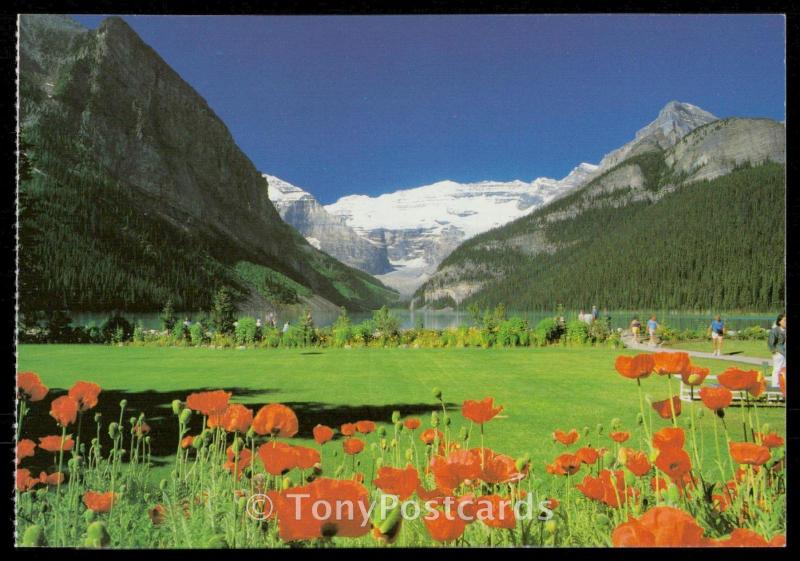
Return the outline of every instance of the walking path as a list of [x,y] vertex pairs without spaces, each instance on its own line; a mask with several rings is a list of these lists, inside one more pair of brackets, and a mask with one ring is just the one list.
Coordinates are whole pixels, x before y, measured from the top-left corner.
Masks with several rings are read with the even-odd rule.
[[685,352],[692,356],[701,358],[721,360],[745,363],[761,366],[765,363],[772,367],[772,359],[736,355],[728,355],[716,356],[711,353],[696,351],[689,351],[671,347],[652,346],[646,342],[634,343],[631,333],[623,333],[622,338],[622,342],[626,347],[637,350],[655,352]]

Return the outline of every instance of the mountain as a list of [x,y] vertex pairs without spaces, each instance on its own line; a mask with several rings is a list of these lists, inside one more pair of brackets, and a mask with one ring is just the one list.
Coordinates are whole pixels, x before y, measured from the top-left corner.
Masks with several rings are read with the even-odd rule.
[[606,156],[585,185],[515,221],[475,237],[461,245],[442,262],[434,275],[415,293],[418,300],[432,306],[472,303],[489,306],[501,302],[523,309],[553,309],[559,303],[576,308],[596,305],[627,309],[655,308],[662,309],[773,310],[783,308],[784,294],[785,126],[773,120],[734,118],[720,120],[692,105],[672,102],[632,142]]
[[109,17],[95,30],[87,30],[65,16],[22,15],[20,19],[20,113],[21,179],[19,186],[20,212],[20,303],[25,313],[51,309],[155,311],[171,298],[179,310],[208,309],[214,292],[223,285],[231,288],[242,306],[263,310],[287,303],[369,310],[397,296],[371,276],[344,265],[308,244],[302,236],[283,222],[267,196],[263,178],[234,141],[228,129],[199,94],[174,71],[121,18]]
[[371,240],[358,234],[340,217],[332,215],[308,192],[277,177],[263,174],[268,186],[269,197],[282,219],[300,232],[310,244],[348,265],[371,274],[383,274],[394,270],[389,262],[385,245]]
[[377,277],[386,284],[409,295],[433,273],[440,262],[463,241],[491,228],[499,226],[526,214],[583,184],[597,167],[585,162],[576,167],[569,175],[562,179],[539,178],[531,182],[515,181],[507,182],[485,181],[474,183],[460,183],[448,180],[373,197],[362,195],[350,195],[324,207],[327,212],[340,220],[359,235],[386,249],[389,261],[395,270]]

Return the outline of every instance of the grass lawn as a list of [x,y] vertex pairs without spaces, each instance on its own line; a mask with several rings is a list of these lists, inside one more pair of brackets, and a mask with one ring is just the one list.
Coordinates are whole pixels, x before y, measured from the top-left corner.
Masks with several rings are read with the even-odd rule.
[[[56,433],[56,425],[47,413],[50,399],[60,394],[76,380],[92,380],[103,387],[99,406],[105,425],[119,416],[119,400],[128,399],[126,418],[143,410],[152,429],[153,453],[166,459],[174,453],[177,436],[176,422],[169,405],[174,398],[184,400],[191,391],[223,388],[234,393],[233,401],[251,405],[255,409],[268,402],[281,402],[295,409],[300,421],[299,440],[310,440],[312,428],[319,422],[337,428],[341,423],[367,419],[386,424],[391,434],[391,411],[421,416],[425,427],[429,426],[430,412],[438,407],[431,388],[438,387],[452,412],[454,435],[466,423],[459,412],[462,400],[491,396],[505,408],[501,416],[486,425],[486,446],[516,456],[528,451],[538,472],[564,448],[552,441],[552,430],[590,427],[590,436],[582,436],[579,444],[614,447],[606,435],[611,420],[618,417],[633,436],[627,445],[646,448],[638,439],[635,422],[639,407],[635,381],[623,378],[614,370],[614,359],[621,351],[603,348],[437,349],[320,349],[294,350],[166,348],[63,345],[21,345],[18,369],[36,371],[51,389],[50,397],[34,405],[23,435],[31,437]],[[699,422],[704,437],[704,464],[710,469],[714,458],[712,415],[706,414]],[[653,376],[642,381],[644,392],[657,400],[669,397],[667,378]],[[785,436],[785,409],[758,409],[760,423],[769,422],[774,430]],[[741,440],[740,408],[730,408],[726,419],[734,439]],[[734,363],[699,359],[695,362],[717,374]],[[324,447],[326,456],[342,450],[337,441]],[[690,406],[685,403],[681,423],[688,423]],[[656,429],[670,423],[653,416]],[[673,390],[677,394],[679,382],[672,380]],[[598,423],[603,426],[603,435],[597,433]]]
[[[739,355],[768,359],[772,358],[767,346],[766,340],[741,340],[725,339],[723,343],[722,352],[723,355]],[[714,352],[710,338],[706,341],[688,341],[676,342],[671,345],[663,345],[690,351]]]

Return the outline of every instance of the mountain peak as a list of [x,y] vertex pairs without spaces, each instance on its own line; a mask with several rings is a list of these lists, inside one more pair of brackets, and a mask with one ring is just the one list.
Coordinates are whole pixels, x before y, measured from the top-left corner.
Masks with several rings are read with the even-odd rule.
[[716,116],[693,104],[673,100],[666,104],[659,113],[656,119],[636,133],[636,139],[651,136],[659,132],[668,137],[673,136],[679,138],[687,134],[699,126],[717,120]]

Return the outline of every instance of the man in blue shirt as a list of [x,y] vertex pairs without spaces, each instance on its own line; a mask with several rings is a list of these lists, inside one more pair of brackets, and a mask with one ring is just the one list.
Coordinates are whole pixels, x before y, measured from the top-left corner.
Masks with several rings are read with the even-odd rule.
[[719,314],[717,314],[711,323],[709,328],[711,332],[713,351],[714,356],[721,357],[721,350],[723,341],[723,337],[725,333],[725,326]]
[[772,386],[779,386],[779,378],[781,371],[786,365],[785,353],[786,337],[786,318],[784,314],[780,314],[777,319],[775,325],[770,331],[768,339],[768,347],[772,355],[773,363]]
[[648,321],[647,324],[650,339],[649,340],[650,344],[654,346],[656,345],[656,331],[658,327],[658,324],[656,320],[656,316],[652,315]]

